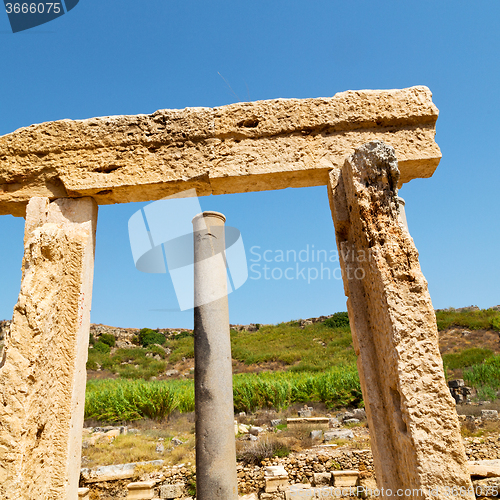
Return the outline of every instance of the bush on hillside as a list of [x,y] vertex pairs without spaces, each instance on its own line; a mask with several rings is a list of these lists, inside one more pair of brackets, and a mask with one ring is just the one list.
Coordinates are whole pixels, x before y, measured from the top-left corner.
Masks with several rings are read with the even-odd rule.
[[139,342],[143,347],[147,347],[153,344],[157,344],[162,345],[165,343],[166,339],[163,334],[159,333],[158,331],[146,328],[140,330],[138,338],[139,338]]
[[491,325],[492,329],[496,330],[496,331],[500,332],[500,317],[496,317],[491,320]]
[[347,312],[338,312],[333,314],[330,318],[328,318],[322,323],[326,326],[332,328],[338,328],[349,327],[349,318]]
[[109,345],[103,342],[99,341],[94,344],[94,350],[107,354],[109,354],[111,349]]
[[115,338],[112,334],[102,333],[99,338],[99,342],[106,344],[111,347],[114,347],[116,343],[116,339]]

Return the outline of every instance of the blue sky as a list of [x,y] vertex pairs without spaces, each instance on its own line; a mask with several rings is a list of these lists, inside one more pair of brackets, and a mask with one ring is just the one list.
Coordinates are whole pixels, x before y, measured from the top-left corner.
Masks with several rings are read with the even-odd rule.
[[[440,111],[436,138],[444,156],[432,179],[417,179],[404,186],[400,193],[405,199],[409,228],[420,254],[420,261],[436,308],[476,304],[484,308],[500,303],[498,254],[500,247],[499,215],[500,161],[498,157],[500,65],[499,0],[478,2],[448,1],[259,1],[176,2],[164,0],[106,2],[95,0],[81,0],[71,12],[47,24],[12,35],[6,13],[0,11],[0,136],[34,123],[66,118],[77,119],[106,115],[151,113],[158,109],[224,105],[238,101],[331,96],[348,89],[388,89],[427,84]],[[127,232],[127,221],[143,204],[100,206],[97,240],[92,317],[93,322],[126,327],[192,327],[192,311],[180,312],[169,275],[142,274],[134,268]],[[326,187],[319,187],[200,198],[202,209],[224,212],[229,225],[239,228],[250,260],[267,250],[335,249],[334,231],[329,210]],[[346,310],[342,282],[335,279],[259,279],[250,271],[250,279],[229,297],[231,323],[274,323]],[[10,318],[19,290],[22,254],[23,220],[5,216],[0,217],[0,318]],[[285,264],[273,262],[268,265],[285,270]]]

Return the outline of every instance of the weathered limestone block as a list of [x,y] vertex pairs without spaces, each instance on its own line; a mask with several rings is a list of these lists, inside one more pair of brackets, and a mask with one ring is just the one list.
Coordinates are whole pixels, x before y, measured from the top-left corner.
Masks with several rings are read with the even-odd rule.
[[170,500],[174,499],[179,498],[183,496],[184,488],[184,483],[177,483],[175,484],[170,484],[161,486],[159,492],[159,497],[162,499],[166,499]]
[[76,500],[78,492],[85,393],[87,352],[89,335],[97,206],[92,199],[58,200],[49,204],[48,198],[33,198],[28,205],[26,220],[23,271],[21,288],[0,366],[0,497],[4,500]]
[[306,99],[281,99],[235,104],[214,108],[189,108],[182,110],[162,110],[150,115],[104,117],[78,121],[64,120],[25,127],[0,138],[0,214],[23,215],[27,203],[33,195],[54,198],[92,196],[99,205],[154,200],[195,187],[198,195],[220,194],[323,185],[328,184],[328,171],[341,168],[346,156],[359,146],[374,139],[380,139],[393,146],[399,158],[402,183],[421,177],[431,177],[442,156],[434,140],[437,111],[428,87],[418,86],[400,90],[367,90],[341,92],[330,98]]
[[356,470],[343,470],[339,471],[332,471],[331,475],[334,487],[355,487],[357,484],[359,476],[359,472]]
[[78,500],[90,500],[90,489],[88,488],[79,488],[78,491]]
[[127,500],[149,500],[153,499],[154,495],[154,491],[155,481],[144,481],[142,482],[134,482],[127,485],[128,492],[127,496]]
[[[339,175],[333,170],[331,176],[330,199],[343,275],[349,315],[368,420],[378,486],[393,490],[423,488],[425,498],[453,498],[446,495],[444,488],[470,488],[471,484],[454,404],[445,381],[442,362],[438,347],[438,335],[434,311],[425,280],[420,269],[417,250],[408,232],[398,220],[397,186],[399,181],[398,166],[394,149],[377,140],[359,148],[346,161]],[[429,494],[429,488],[438,488],[439,496]],[[468,495],[456,495],[463,500]]]

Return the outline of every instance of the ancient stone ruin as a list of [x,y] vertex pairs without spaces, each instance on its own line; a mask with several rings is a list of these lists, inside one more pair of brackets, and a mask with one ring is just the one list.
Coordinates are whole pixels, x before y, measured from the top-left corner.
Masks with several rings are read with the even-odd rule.
[[[351,323],[371,437],[377,481],[387,497],[397,494],[401,498],[464,498],[459,489],[471,486],[454,403],[446,386],[438,346],[434,312],[413,241],[400,219],[397,188],[415,178],[431,177],[442,155],[434,140],[437,111],[425,86],[400,90],[343,92],[327,99],[289,99],[233,104],[225,107],[159,111],[151,115],[107,117],[78,121],[65,120],[26,127],[0,138],[0,213],[26,217],[22,286],[0,363],[0,498],[7,500],[58,499],[76,500],[77,495],[85,388],[85,363],[88,344],[97,205],[156,200],[194,187],[199,196],[322,185],[328,186]],[[450,496],[443,488],[455,488]]]

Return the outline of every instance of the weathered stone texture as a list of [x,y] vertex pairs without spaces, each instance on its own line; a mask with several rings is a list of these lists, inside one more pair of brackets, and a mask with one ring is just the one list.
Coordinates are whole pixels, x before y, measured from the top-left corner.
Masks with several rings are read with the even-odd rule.
[[189,108],[182,110],[162,110],[150,115],[104,117],[78,121],[65,120],[29,126],[0,138],[0,214],[23,215],[27,203],[33,195],[54,198],[92,196],[98,204],[107,204],[154,200],[195,187],[198,195],[219,194],[322,185],[328,184],[328,170],[341,168],[346,156],[359,146],[374,139],[383,140],[395,148],[398,156],[402,183],[418,177],[431,177],[442,156],[434,140],[437,111],[427,87],[419,86],[400,90],[370,90],[341,92],[330,98],[306,99],[282,99],[235,104],[214,108]]
[[77,498],[80,464],[86,375],[85,371],[89,334],[97,205],[92,199],[60,200],[49,204],[48,198],[33,198],[28,205],[25,230],[25,244],[21,288],[0,366],[0,497],[4,500],[73,500]]
[[425,280],[420,269],[417,250],[407,230],[398,221],[397,189],[399,173],[394,149],[376,140],[359,148],[346,161],[340,173],[332,172],[330,189],[332,211],[344,280],[348,309],[369,425],[378,485],[393,490],[424,487],[425,497],[431,497],[428,488],[440,488],[438,498],[453,498],[445,494],[444,487],[471,487],[456,411],[444,378],[443,367],[438,347],[438,335],[435,316]]

